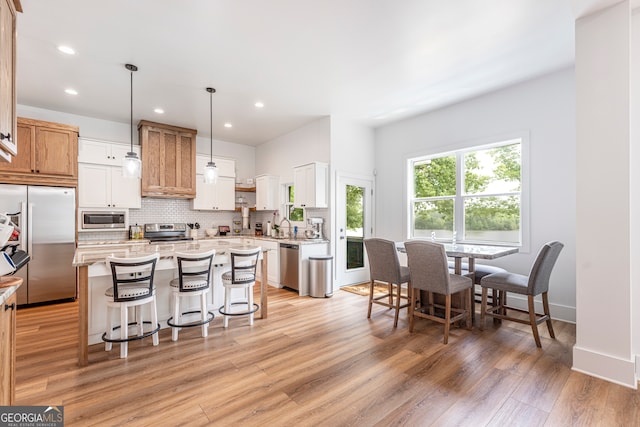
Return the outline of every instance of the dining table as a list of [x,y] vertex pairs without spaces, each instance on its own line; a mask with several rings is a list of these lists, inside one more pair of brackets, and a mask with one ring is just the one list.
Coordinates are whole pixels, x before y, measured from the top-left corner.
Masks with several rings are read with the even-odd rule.
[[[462,275],[463,273],[463,259],[467,257],[467,272],[464,274],[469,277],[475,282],[474,271],[475,273],[475,263],[476,259],[492,260],[520,252],[518,247],[468,243],[463,243],[441,242],[436,241],[435,243],[439,243],[443,245],[447,256],[454,259],[454,274]],[[404,242],[396,242],[396,247],[399,253],[406,253]],[[475,312],[475,298],[471,298],[472,307],[472,311]],[[472,322],[475,322],[472,316]]]

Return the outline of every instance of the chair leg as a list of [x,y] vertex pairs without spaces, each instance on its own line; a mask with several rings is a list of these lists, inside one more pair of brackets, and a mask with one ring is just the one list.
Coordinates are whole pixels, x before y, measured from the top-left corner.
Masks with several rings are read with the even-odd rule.
[[450,323],[451,313],[451,295],[449,294],[445,296],[445,313],[444,334],[443,343],[448,345],[448,339],[451,322]]
[[[128,308],[123,303],[120,310],[120,339],[125,340],[128,336]],[[128,342],[122,341],[120,344],[120,358],[127,358],[128,352]]]
[[411,293],[410,295],[411,299],[409,307],[409,332],[413,332],[414,322],[414,317],[415,305],[417,300],[416,295],[417,292],[419,296],[420,289],[412,288]]
[[143,306],[139,305],[134,308],[138,329],[138,335],[140,336],[144,334],[144,325],[143,321],[144,317],[143,318],[144,313]]
[[434,306],[434,296],[432,292],[428,292],[428,299],[429,309],[428,307],[429,313],[432,317],[433,316],[435,315]]
[[[172,300],[173,322],[175,324],[180,324],[179,320],[179,316],[180,310],[179,305],[180,303],[178,294],[176,292],[172,292]],[[178,341],[178,336],[179,328],[175,327],[171,327],[172,331],[172,341]]]
[[472,327],[472,322],[474,315],[475,310],[473,308],[474,301],[473,303],[474,296],[473,285],[472,288],[470,288],[465,292],[466,296],[466,301],[467,301],[466,305],[468,305],[467,312],[466,326],[469,331]]
[[372,280],[371,280],[369,288],[369,294],[368,311],[367,318],[370,318],[371,316],[373,300],[374,285],[374,281]]
[[[401,298],[400,299],[401,291],[401,284],[400,284],[395,285],[395,286],[397,290],[396,300],[395,309],[394,324],[394,328],[397,327],[399,315],[400,306],[400,302]],[[391,285],[391,286],[393,290],[394,285]]]
[[[481,331],[484,330],[486,314],[487,304],[487,296],[488,288],[484,287],[482,287],[482,293],[481,306],[480,319],[479,328]],[[495,296],[494,299],[495,301]]]
[[247,295],[247,299],[248,311],[250,311],[249,318],[249,325],[253,325],[254,323],[253,302],[253,286],[251,286],[246,288]]
[[201,314],[201,320],[204,324],[202,326],[202,337],[207,337],[208,335],[208,323],[204,323],[207,319],[208,315],[207,308],[207,304],[206,300],[207,294],[206,292],[202,292],[200,296],[200,300],[201,302],[200,306]]
[[[151,302],[151,316],[152,330],[154,330],[158,327],[158,323],[157,306],[156,296],[154,295]],[[159,332],[157,331],[153,334],[152,339],[153,345],[155,346],[159,345]]]
[[[225,288],[225,295],[224,310],[226,313],[230,313],[231,301],[231,289],[227,288]],[[229,316],[227,315],[223,315],[224,318],[223,323],[223,327],[227,329],[229,322]]]
[[388,285],[389,304],[392,305],[393,305],[393,284],[389,282],[387,285]]
[[528,303],[530,322],[537,348],[541,348],[541,343],[538,331],[536,320],[534,300],[534,295],[528,295]]
[[[113,339],[113,309],[109,306],[107,306],[107,338],[112,339]],[[110,342],[106,342],[105,340],[105,351],[110,351],[112,348],[112,343]]]
[[547,326],[550,336],[555,339],[555,335],[554,332],[550,315],[548,298],[548,294],[549,293],[546,292],[542,293],[542,297],[544,313],[548,318],[546,321]]

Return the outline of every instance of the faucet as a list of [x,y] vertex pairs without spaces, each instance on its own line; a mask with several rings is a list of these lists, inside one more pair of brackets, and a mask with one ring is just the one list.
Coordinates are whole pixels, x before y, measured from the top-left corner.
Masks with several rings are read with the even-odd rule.
[[288,224],[288,230],[286,235],[284,236],[286,237],[290,237],[291,231],[291,225],[290,221],[286,218],[283,218],[280,223],[279,226],[280,230],[282,230],[282,225],[285,220]]

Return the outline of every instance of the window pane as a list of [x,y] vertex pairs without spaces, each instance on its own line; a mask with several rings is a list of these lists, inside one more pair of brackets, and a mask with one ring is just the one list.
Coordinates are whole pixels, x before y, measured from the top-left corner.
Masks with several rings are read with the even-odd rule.
[[447,156],[421,161],[414,163],[414,190],[416,198],[447,196],[451,196],[456,194],[456,160],[455,156]]
[[464,202],[465,216],[465,233],[464,240],[490,242],[520,243],[520,196],[506,196],[504,197],[481,197],[465,198]]
[[346,208],[346,213],[347,263],[346,270],[360,268],[364,267],[364,247],[363,243],[364,235],[364,188],[350,185],[346,185],[346,198],[345,202]]
[[446,200],[426,201],[414,202],[413,216],[414,220],[413,228],[414,232],[413,237],[431,237],[431,232],[434,231],[437,238],[448,238],[452,237],[454,213],[454,203],[453,199],[444,199]]
[[521,156],[520,143],[519,143],[464,153],[465,179],[465,194],[490,194],[514,192],[521,191],[520,174]]
[[304,212],[302,208],[295,208],[291,205],[289,205],[289,220],[292,221],[304,221]]

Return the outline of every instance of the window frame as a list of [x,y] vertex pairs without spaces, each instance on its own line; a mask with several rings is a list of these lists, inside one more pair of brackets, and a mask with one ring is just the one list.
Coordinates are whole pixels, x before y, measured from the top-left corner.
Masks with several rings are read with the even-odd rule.
[[[287,183],[283,184],[284,199],[283,208],[283,212],[281,212],[281,217],[286,219],[290,222],[292,227],[297,226],[299,230],[303,230],[306,226],[306,210],[303,208],[293,208],[302,210],[302,221],[294,221],[290,219],[290,211],[291,207],[294,207],[294,203],[290,199],[290,188],[294,187],[293,183]],[[293,228],[292,231],[293,234]]]
[[[529,171],[529,134],[526,130],[509,134],[487,138],[480,140],[468,141],[454,145],[437,147],[431,150],[412,153],[405,156],[405,207],[406,211],[404,216],[406,235],[407,239],[418,239],[422,237],[414,237],[414,202],[419,201],[425,201],[426,198],[414,198],[414,164],[418,162],[433,158],[454,155],[456,159],[456,196],[439,196],[426,199],[430,201],[450,199],[454,199],[454,226],[460,243],[470,243],[500,246],[512,246],[519,247],[521,253],[528,253],[530,244]],[[520,193],[520,243],[506,242],[483,242],[461,239],[464,235],[464,203],[466,199],[480,197],[497,197],[514,194],[512,192],[504,193],[478,194],[465,194],[463,186],[464,165],[462,160],[465,153],[472,152],[510,144],[520,141],[521,160]]]

